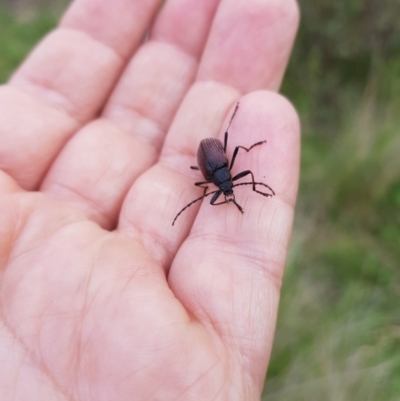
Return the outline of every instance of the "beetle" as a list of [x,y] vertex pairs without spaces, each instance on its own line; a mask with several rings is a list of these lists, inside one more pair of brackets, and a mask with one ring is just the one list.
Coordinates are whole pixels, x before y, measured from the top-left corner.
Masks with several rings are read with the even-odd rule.
[[[214,194],[209,203],[214,206],[229,203],[233,203],[241,213],[244,213],[243,208],[236,202],[233,188],[242,185],[252,185],[252,190],[266,197],[273,197],[275,193],[272,188],[265,184],[260,182],[255,182],[254,176],[251,170],[245,170],[232,177],[231,172],[238,153],[239,149],[244,149],[247,153],[254,147],[266,143],[266,140],[258,142],[247,148],[243,146],[236,146],[230,164],[226,154],[228,135],[228,131],[239,107],[239,103],[237,103],[224,135],[224,145],[218,138],[206,138],[201,141],[197,153],[197,158],[198,166],[189,167],[194,170],[200,170],[205,180],[193,183],[195,185],[205,189],[202,196],[187,204],[175,217],[172,223],[172,227],[181,213],[193,204],[208,196]],[[251,175],[253,181],[234,184],[234,182],[248,175]],[[260,192],[256,189],[256,185],[261,185],[269,189],[271,193]],[[208,186],[204,185],[210,183],[216,185],[219,189],[207,193]],[[215,203],[223,193],[225,200]]]

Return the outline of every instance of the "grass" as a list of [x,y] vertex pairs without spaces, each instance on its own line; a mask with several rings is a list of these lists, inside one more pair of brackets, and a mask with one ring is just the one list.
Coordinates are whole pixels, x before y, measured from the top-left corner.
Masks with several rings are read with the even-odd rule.
[[304,138],[302,177],[294,234],[282,294],[277,334],[263,400],[311,400],[394,401],[400,398],[400,355],[397,351],[400,346],[400,273],[398,268],[400,257],[400,160],[398,154],[400,147],[400,118],[390,104],[378,105],[374,95],[367,93],[354,104],[348,106],[352,113],[347,113],[347,106],[340,114],[343,118],[341,129],[335,137],[327,139],[310,134]]
[[264,401],[286,400],[389,401],[400,399],[400,311],[399,303],[400,293],[400,148],[400,58],[393,53],[381,58],[352,56],[347,68],[360,72],[360,76],[346,69],[342,57],[330,57],[331,65],[326,68],[320,54],[302,52],[304,32],[300,32],[300,39],[287,75],[283,90],[299,109],[303,125],[302,174],[294,233],[282,294],[276,339],[263,397]]
[[[283,288],[276,339],[263,397],[264,401],[392,401],[400,399],[400,308],[400,272],[398,268],[400,259],[400,95],[400,36],[390,31],[390,21],[397,25],[397,13],[379,9],[376,25],[371,24],[364,2],[349,0],[346,6],[325,0],[302,1],[303,23],[282,91],[292,100],[299,111],[303,125],[302,171],[295,225]],[[4,81],[34,45],[56,22],[54,14],[41,12],[23,21],[10,12],[0,9],[0,81]],[[387,43],[380,51],[376,43]],[[357,41],[355,35],[366,31]]]
[[0,8],[0,35],[1,39],[0,44],[0,83],[5,82],[9,77],[12,72],[16,69],[23,59],[29,52],[47,32],[55,26],[56,20],[54,13],[47,11],[36,13],[30,18],[24,18],[25,20],[16,17],[15,13],[10,12],[3,8]]

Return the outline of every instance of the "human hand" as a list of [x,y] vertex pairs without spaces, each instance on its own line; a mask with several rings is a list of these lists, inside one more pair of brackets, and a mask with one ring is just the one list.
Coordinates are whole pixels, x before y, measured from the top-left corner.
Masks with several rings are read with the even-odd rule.
[[[157,0],[78,0],[73,3],[56,30],[39,45],[0,93],[0,392],[3,400],[231,400],[255,400],[260,398],[273,339],[282,275],[291,229],[298,179],[299,151],[299,129],[297,116],[288,102],[275,93],[283,75],[297,27],[298,13],[294,0],[169,0],[156,18]],[[192,184],[203,179],[200,173],[189,169],[201,138],[222,136],[235,104],[240,98],[240,108],[229,131],[228,158],[236,145],[248,146],[263,139],[268,144],[238,154],[233,173],[251,168],[257,180],[265,182],[275,190],[276,196],[268,199],[253,192],[249,186],[235,188],[236,200],[245,208],[243,216],[232,204],[212,208],[207,201],[191,205],[172,227],[171,222],[180,209],[203,192]],[[149,40],[141,40],[153,23]]]

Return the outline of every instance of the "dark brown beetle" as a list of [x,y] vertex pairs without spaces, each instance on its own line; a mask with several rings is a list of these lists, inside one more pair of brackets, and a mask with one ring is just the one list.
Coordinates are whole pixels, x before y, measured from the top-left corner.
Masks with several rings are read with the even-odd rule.
[[[253,173],[248,169],[232,177],[230,172],[234,164],[239,148],[246,150],[247,153],[254,147],[267,142],[261,141],[254,144],[248,148],[241,146],[237,146],[234,150],[230,166],[226,153],[229,128],[240,104],[237,103],[224,136],[224,146],[221,141],[215,138],[207,138],[201,141],[198,149],[197,156],[198,166],[191,166],[191,169],[202,171],[205,181],[196,182],[194,185],[204,188],[204,194],[188,204],[177,214],[172,223],[173,226],[180,214],[194,203],[212,194],[214,194],[209,203],[214,206],[232,202],[234,203],[241,213],[244,213],[243,209],[235,200],[233,188],[242,185],[253,185],[252,190],[266,197],[271,197],[276,194],[271,187],[263,183],[255,182]],[[250,174],[252,178],[251,182],[235,184],[233,182]],[[208,186],[203,186],[209,183],[213,183],[220,189],[207,193]],[[272,193],[266,193],[256,190],[256,185],[261,185],[267,187]],[[222,193],[226,197],[224,201],[215,203]]]

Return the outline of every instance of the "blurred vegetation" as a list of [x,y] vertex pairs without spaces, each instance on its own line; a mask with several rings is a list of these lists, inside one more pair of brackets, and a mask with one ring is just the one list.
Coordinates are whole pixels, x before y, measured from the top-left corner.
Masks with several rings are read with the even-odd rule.
[[300,112],[303,129],[302,174],[293,239],[283,289],[276,339],[263,397],[263,401],[326,401],[392,401],[400,399],[400,205],[400,59],[400,32],[397,19],[400,14],[400,0],[348,0],[344,2],[333,2],[329,0],[299,0],[303,19],[283,87],[283,93],[290,98]]
[[[400,8],[400,0],[349,0],[338,2],[327,0],[300,0],[302,22],[292,59],[282,89],[299,110],[303,128],[302,173],[295,227],[283,288],[277,334],[263,398],[264,401],[392,401],[400,399],[400,288],[400,112],[400,30],[396,29]],[[4,81],[38,40],[57,23],[53,12],[43,11],[28,15],[7,11],[3,7],[0,11],[0,81]]]
[[32,14],[30,13],[22,14],[17,17],[17,13],[3,6],[0,9],[0,83],[5,82],[20,63],[23,58],[46,33],[55,26],[56,22],[55,12],[47,10]]

